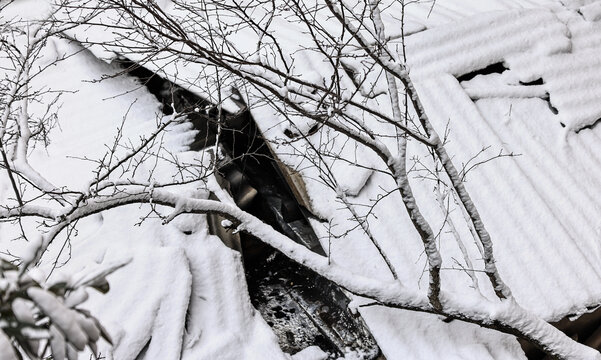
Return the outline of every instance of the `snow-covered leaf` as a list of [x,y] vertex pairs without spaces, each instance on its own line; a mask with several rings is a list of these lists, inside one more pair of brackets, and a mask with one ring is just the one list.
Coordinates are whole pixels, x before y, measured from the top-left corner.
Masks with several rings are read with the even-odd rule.
[[43,313],[49,317],[53,324],[64,334],[66,339],[75,346],[76,349],[83,350],[88,342],[87,335],[80,326],[77,317],[82,315],[73,310],[68,308],[63,304],[51,293],[39,288],[30,288],[27,292],[30,297],[37,305],[41,309]]
[[2,359],[5,360],[19,360],[19,359],[16,354],[15,350],[8,337],[4,332],[5,331],[0,330],[0,354],[2,355]]
[[25,324],[34,325],[35,321],[33,310],[33,302],[20,298],[16,298],[11,305],[13,313],[18,321]]
[[66,356],[66,346],[65,339],[63,335],[59,329],[55,326],[51,324],[50,331],[51,336],[50,343],[51,349],[54,360],[64,360]]

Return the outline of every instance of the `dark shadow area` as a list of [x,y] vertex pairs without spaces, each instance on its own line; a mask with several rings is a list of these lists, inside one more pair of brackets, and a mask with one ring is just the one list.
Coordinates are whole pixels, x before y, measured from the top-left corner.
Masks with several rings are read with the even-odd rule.
[[509,70],[502,62],[498,62],[485,67],[486,68],[479,69],[462,75],[457,77],[457,80],[460,82],[468,81],[479,75],[489,75],[495,73],[501,74],[505,71]]
[[[510,70],[501,62],[492,64],[484,68],[456,77],[460,83],[471,80],[475,77],[479,75],[501,74],[505,71]],[[553,104],[551,100],[550,94],[547,92],[545,96],[541,97],[548,105],[549,109],[554,115],[558,115],[558,110]],[[520,86],[537,86],[544,85],[545,83],[543,78],[539,78],[532,81],[523,82],[521,81],[519,82]],[[560,126],[565,128],[565,123],[559,122]],[[477,99],[471,99],[476,101]],[[595,124],[591,125],[594,126]]]
[[[552,104],[551,98],[549,93],[547,93],[545,97],[542,99],[545,100],[547,103],[549,108],[554,115],[556,115],[559,113],[557,108]],[[566,126],[562,123],[559,123],[563,126],[561,127],[565,127]]]
[[524,82],[520,81],[519,84],[525,86],[537,86],[545,84],[542,78],[538,78],[538,79],[532,81],[526,82]]
[[601,123],[601,118],[596,120],[595,120],[592,124],[584,126],[574,132],[578,133],[583,130],[588,130],[592,129],[597,126]]
[[[244,233],[239,236],[251,302],[277,335],[281,348],[292,355],[308,346],[316,345],[331,355],[329,359],[336,359],[351,350],[358,350],[364,354],[363,359],[384,359],[372,336],[360,317],[351,313],[348,308],[349,299],[338,286],[303,266],[292,261],[258,239]],[[310,212],[300,205],[250,114],[246,109],[235,114],[225,112],[221,113],[221,125],[220,146],[227,155],[219,167],[220,177],[239,206],[297,242],[320,254],[325,253],[309,223]],[[178,112],[190,111],[189,119],[200,132],[190,147],[192,151],[215,145],[218,113],[215,107],[193,94],[134,63],[124,60],[121,65],[133,76],[139,79],[163,105],[163,112],[167,115],[173,113],[172,103]],[[601,349],[601,307],[572,321],[567,318],[552,324],[569,336],[580,342],[597,349]],[[458,81],[467,81],[476,76],[502,72],[507,70],[501,62],[459,77]],[[547,356],[533,345],[523,340],[518,340],[529,360],[549,360]],[[527,86],[544,84],[543,79],[521,84]],[[551,111],[557,115],[549,96],[545,96]],[[597,123],[582,129],[594,127]]]
[[[293,354],[309,346],[317,345],[336,359],[352,350],[363,354],[362,359],[384,359],[372,336],[361,318],[352,314],[348,307],[350,300],[338,286],[305,267],[292,261],[258,239],[243,233],[240,238],[247,283],[252,304],[260,313],[278,337],[280,346],[284,351]],[[326,255],[307,219],[312,216],[309,211],[300,205],[250,114],[246,109],[236,114],[221,112],[219,144],[225,155],[219,166],[219,178],[239,206],[295,241],[321,255]],[[139,79],[163,105],[163,112],[168,115],[174,112],[171,103],[179,113],[190,111],[188,117],[199,133],[189,149],[197,151],[216,143],[218,113],[215,108],[199,97],[130,61],[122,60],[121,65],[133,76]]]
[[[245,258],[248,284],[253,304],[261,313],[278,337],[281,348],[287,352],[293,354],[309,346],[316,345],[331,354],[330,358],[335,359],[347,353],[349,349],[364,351],[364,359],[377,359],[379,354],[378,347],[361,320],[349,312],[348,307],[349,300],[339,288],[331,282],[307,269],[303,269],[276,251],[253,252],[253,256]],[[246,247],[253,246],[257,239],[247,238],[243,241]],[[243,239],[249,235],[242,235]]]

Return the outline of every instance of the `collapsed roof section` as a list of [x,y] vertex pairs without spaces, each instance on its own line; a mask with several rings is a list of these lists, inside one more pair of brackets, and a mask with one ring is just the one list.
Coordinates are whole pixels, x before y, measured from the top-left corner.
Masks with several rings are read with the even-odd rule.
[[[407,57],[427,110],[440,132],[448,134],[447,145],[457,164],[463,164],[468,187],[493,235],[498,265],[521,305],[552,321],[568,314],[580,314],[601,302],[600,248],[598,239],[600,204],[596,197],[601,171],[598,144],[601,130],[593,125],[601,116],[599,107],[598,52],[599,1],[572,2],[568,7],[553,1],[528,1],[529,10],[507,9],[518,6],[509,1],[480,2],[466,1],[465,6],[446,3],[433,8],[433,18],[443,19],[438,23],[428,19],[419,23],[407,38]],[[356,143],[324,129],[310,135],[314,123],[298,117],[286,118],[272,108],[282,104],[253,103],[252,91],[240,84],[241,92],[265,136],[271,140],[280,160],[297,171],[303,179],[313,211],[330,224],[329,228],[314,224],[333,260],[371,276],[386,276],[387,271],[374,249],[347,220],[350,214],[337,212],[336,194],[320,181],[321,169],[303,158],[309,148],[329,143],[327,165],[353,201],[370,208],[370,227],[378,237],[391,240],[383,243],[404,283],[419,290],[424,289],[422,247],[406,216],[397,206],[395,196],[382,196],[395,188],[391,181],[377,171],[382,166]],[[393,310],[365,308],[361,310],[386,355],[402,351],[415,359],[429,358],[418,350],[427,346],[442,355],[455,348],[457,358],[470,358],[465,349],[481,359],[509,356],[519,358],[519,351],[513,339],[466,324],[444,324],[431,315],[401,313]],[[485,281],[478,271],[471,277],[467,260],[472,258],[477,271],[481,269],[480,250],[470,241],[460,245],[460,239],[471,239],[470,228],[450,225],[462,223],[461,209],[453,204],[453,199],[441,193],[442,202],[428,200],[434,186],[421,171],[429,166],[427,153],[412,141],[409,150],[416,162],[413,183],[426,216],[439,226],[444,265],[443,278],[449,292],[492,295],[492,290],[476,285]],[[178,84],[235,112],[237,100],[215,87],[213,67],[191,61],[155,58],[147,63]],[[303,28],[279,18],[276,27],[282,30],[281,43],[289,46],[284,53],[298,53],[297,72],[320,81],[329,77],[325,60],[302,51]],[[381,90],[382,74],[376,70],[361,75],[349,60],[347,66],[369,87],[360,93],[369,105],[386,107],[388,101]],[[457,78],[501,62],[508,71],[478,75],[461,83]],[[243,51],[256,45],[255,37],[239,34],[235,43]],[[134,56],[125,45],[110,47],[105,56]],[[81,40],[111,37],[113,33],[71,33]],[[414,336],[420,331],[441,339],[436,345]],[[380,134],[390,133],[390,128],[368,119]],[[498,9],[498,13],[468,17],[479,10]],[[331,242],[331,224],[344,236]],[[416,19],[428,9],[419,3],[415,8]],[[466,338],[477,338],[484,348],[465,343]],[[140,53],[136,61],[145,59]]]

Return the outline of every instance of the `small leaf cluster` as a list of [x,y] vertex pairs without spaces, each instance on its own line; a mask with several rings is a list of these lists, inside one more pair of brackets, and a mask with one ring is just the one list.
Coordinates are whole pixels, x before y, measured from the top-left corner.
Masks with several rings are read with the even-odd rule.
[[76,360],[79,352],[88,347],[93,355],[98,359],[97,343],[101,338],[112,344],[110,336],[97,319],[88,311],[79,307],[88,297],[87,289],[93,288],[103,293],[107,292],[109,288],[106,276],[121,266],[91,274],[76,282],[63,281],[55,283],[48,287],[43,286],[31,276],[31,272],[0,258],[0,358],[9,360],[33,359]]

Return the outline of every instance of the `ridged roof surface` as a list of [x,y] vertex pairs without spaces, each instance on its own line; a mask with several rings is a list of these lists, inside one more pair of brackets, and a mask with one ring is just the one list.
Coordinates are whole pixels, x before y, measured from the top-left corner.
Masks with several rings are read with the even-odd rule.
[[[565,6],[558,2],[519,2],[529,8],[516,8],[517,1],[490,1],[481,7],[440,1],[431,18],[423,17],[424,7],[407,12],[416,32],[406,36],[407,56],[411,74],[427,112],[440,134],[446,134],[447,147],[457,167],[467,169],[466,184],[493,238],[495,254],[500,271],[520,304],[549,320],[557,320],[566,315],[581,313],[601,302],[601,127],[594,126],[601,117],[601,36],[601,2],[585,1]],[[513,359],[521,356],[510,338],[467,324],[443,323],[434,316],[386,309],[363,308],[361,311],[387,356],[396,359],[400,351],[410,359],[431,359],[433,355],[446,359]],[[440,248],[443,255],[443,289],[468,296],[472,292],[494,297],[485,277],[480,253],[453,198],[441,191],[443,206],[436,200],[437,189],[424,168],[432,165],[422,146],[410,141],[409,156],[413,169],[411,180],[420,206],[435,230],[440,230]],[[326,248],[330,247],[333,260],[365,275],[386,277],[385,265],[362,232],[349,221],[350,213],[340,210],[343,205],[332,200],[336,195],[318,180],[318,172],[303,168],[303,162],[294,159],[288,146],[279,148],[285,161],[302,169],[315,211],[330,221],[327,226],[316,222]],[[427,279],[422,243],[394,193],[379,201],[369,218],[370,229],[390,256],[403,283],[427,291]],[[357,168],[355,164],[379,166],[351,141],[338,141],[338,153],[347,156],[345,164],[332,160],[331,166],[342,187],[358,194],[351,199],[355,204],[372,205],[377,197],[394,189],[393,181],[381,174]],[[475,269],[478,290],[464,269],[469,268],[455,234],[459,237]],[[385,80],[381,74],[368,74],[376,88],[385,90]],[[281,121],[276,118],[262,122],[274,138],[278,137],[273,126]],[[382,109],[390,103],[384,92],[375,98]],[[256,119],[265,119],[268,112],[255,110]],[[328,231],[346,236],[334,240]],[[300,155],[302,144],[293,146]],[[477,72],[495,64],[504,65]],[[387,133],[382,124],[380,133]]]

